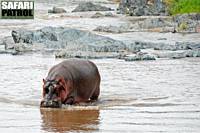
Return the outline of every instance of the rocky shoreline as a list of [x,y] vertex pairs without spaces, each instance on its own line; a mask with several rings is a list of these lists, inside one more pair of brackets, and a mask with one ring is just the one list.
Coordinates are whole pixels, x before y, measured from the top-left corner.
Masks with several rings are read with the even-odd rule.
[[[80,4],[71,12],[82,12],[86,14],[91,11],[95,13],[90,17],[93,19],[104,19],[106,16],[108,19],[117,18],[124,21],[124,23],[118,25],[96,26],[96,28],[89,31],[76,28],[71,28],[63,26],[48,26],[35,30],[31,30],[24,28],[13,29],[10,36],[3,37],[0,42],[1,49],[0,50],[0,54],[11,54],[15,55],[36,52],[52,51],[56,58],[70,58],[74,57],[79,58],[95,59],[108,58],[114,58],[123,59],[126,61],[153,60],[160,58],[178,59],[188,57],[200,57],[200,40],[195,40],[190,41],[184,40],[180,40],[171,42],[167,40],[171,38],[160,38],[156,41],[147,41],[144,37],[144,41],[136,38],[132,41],[128,42],[120,39],[116,39],[106,35],[114,34],[132,33],[153,32],[161,34],[167,33],[188,35],[192,33],[200,35],[200,14],[196,13],[179,15],[171,17],[169,16],[162,16],[163,14],[167,15],[165,11],[157,8],[161,8],[158,3],[157,7],[152,5],[155,9],[152,9],[152,11],[156,9],[161,11],[160,16],[143,16],[139,15],[135,16],[116,15],[111,7],[106,7],[89,2],[84,4]],[[58,7],[53,7],[53,9],[47,12],[51,14],[68,14],[65,9]],[[118,8],[122,8],[122,2]],[[159,15],[155,13],[147,15]],[[150,8],[149,4],[145,9]],[[96,13],[93,11],[101,11]]]

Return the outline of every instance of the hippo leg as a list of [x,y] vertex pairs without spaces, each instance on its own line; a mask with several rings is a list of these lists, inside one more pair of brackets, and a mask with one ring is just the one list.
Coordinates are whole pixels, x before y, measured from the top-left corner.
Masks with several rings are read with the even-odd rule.
[[74,102],[75,101],[73,97],[70,97],[66,99],[65,104],[67,104],[72,105]]
[[96,101],[98,98],[100,92],[100,88],[98,86],[90,98],[91,101]]

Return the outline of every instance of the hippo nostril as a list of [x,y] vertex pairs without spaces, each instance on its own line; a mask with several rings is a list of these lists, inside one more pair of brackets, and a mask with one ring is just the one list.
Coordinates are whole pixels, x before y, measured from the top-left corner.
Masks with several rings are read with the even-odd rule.
[[49,108],[47,107],[54,108],[60,108],[62,104],[61,101],[60,101],[56,99],[52,100],[47,101],[47,100],[41,102],[40,106],[42,107],[46,107]]

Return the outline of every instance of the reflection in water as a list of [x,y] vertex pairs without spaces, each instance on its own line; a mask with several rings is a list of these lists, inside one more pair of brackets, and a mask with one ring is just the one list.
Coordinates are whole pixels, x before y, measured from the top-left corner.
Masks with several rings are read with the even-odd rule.
[[75,131],[94,131],[98,130],[99,118],[99,110],[75,110],[71,111],[62,109],[40,109],[42,122],[42,130],[44,130],[50,132],[56,132]]

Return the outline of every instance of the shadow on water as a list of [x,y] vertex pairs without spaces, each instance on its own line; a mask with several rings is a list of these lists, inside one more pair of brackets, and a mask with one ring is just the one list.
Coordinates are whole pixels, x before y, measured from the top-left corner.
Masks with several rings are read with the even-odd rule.
[[49,132],[57,132],[76,131],[98,131],[99,119],[99,110],[75,110],[71,111],[62,109],[46,109],[42,108],[40,110],[42,122],[42,130]]

